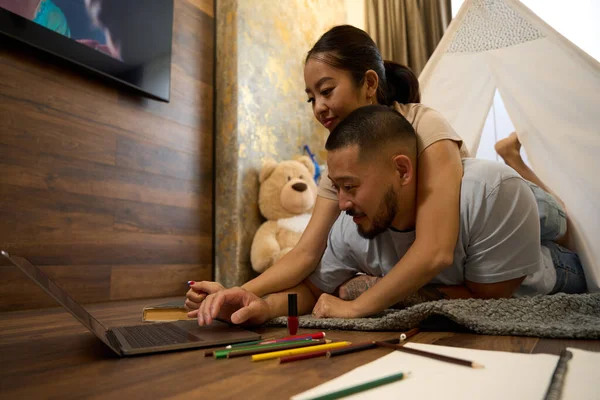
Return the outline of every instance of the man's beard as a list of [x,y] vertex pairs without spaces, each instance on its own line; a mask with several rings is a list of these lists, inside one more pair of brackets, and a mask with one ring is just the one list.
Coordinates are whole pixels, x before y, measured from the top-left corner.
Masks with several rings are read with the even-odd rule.
[[[392,186],[390,187],[384,196],[378,208],[378,210],[375,216],[371,221],[371,225],[370,229],[364,229],[357,223],[357,230],[360,236],[367,239],[372,239],[389,229],[397,213],[397,197]],[[347,212],[350,216],[357,214],[351,211]]]

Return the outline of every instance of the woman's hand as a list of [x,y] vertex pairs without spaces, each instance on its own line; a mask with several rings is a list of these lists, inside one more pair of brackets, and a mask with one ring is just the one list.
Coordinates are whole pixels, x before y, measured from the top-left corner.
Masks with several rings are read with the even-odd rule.
[[199,309],[200,305],[208,295],[219,292],[226,289],[220,284],[216,282],[207,281],[197,282],[190,281],[190,288],[186,294],[186,300],[184,306],[190,311]]

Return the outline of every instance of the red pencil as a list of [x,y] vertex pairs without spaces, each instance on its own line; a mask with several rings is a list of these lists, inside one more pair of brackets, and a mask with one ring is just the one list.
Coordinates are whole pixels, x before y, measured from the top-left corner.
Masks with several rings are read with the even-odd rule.
[[279,339],[273,339],[276,340],[285,340],[302,338],[309,337],[315,339],[325,338],[326,334],[325,332],[319,332],[315,333],[307,334],[302,334],[290,336],[283,337]]
[[279,359],[279,364],[308,359],[324,356],[327,354],[328,350],[323,350],[325,351],[318,351],[307,353],[295,355],[280,357]]

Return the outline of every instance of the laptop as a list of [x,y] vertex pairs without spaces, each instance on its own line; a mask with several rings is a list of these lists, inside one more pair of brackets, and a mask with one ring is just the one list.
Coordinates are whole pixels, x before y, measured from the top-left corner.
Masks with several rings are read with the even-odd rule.
[[50,279],[37,267],[24,258],[10,255],[4,251],[0,251],[1,256],[17,267],[36,283],[113,351],[120,356],[126,356],[198,348],[210,347],[262,339],[260,335],[237,326],[233,326],[216,320],[209,326],[198,326],[197,320],[156,323],[141,325],[113,327],[107,328]]

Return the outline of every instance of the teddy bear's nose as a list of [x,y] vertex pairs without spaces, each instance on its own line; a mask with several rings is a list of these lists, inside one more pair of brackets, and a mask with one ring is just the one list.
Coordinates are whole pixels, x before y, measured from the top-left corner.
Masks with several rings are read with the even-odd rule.
[[291,187],[295,190],[299,192],[302,192],[306,190],[307,189],[307,185],[305,183],[301,182],[297,182]]

